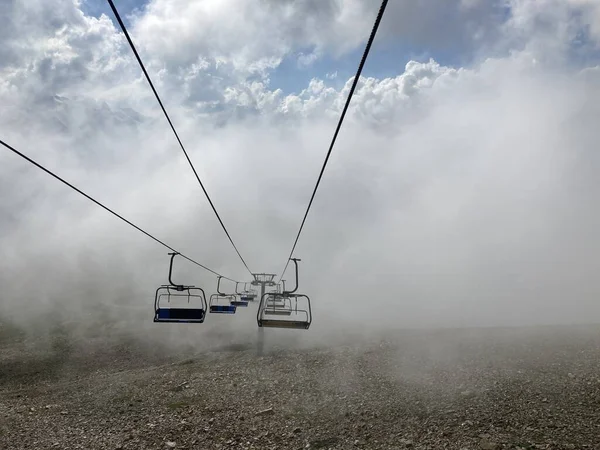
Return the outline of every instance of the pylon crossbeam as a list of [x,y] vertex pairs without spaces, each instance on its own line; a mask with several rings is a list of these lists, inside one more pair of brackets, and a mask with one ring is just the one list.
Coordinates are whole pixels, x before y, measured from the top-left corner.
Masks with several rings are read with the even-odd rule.
[[254,279],[251,283],[251,285],[258,286],[264,285],[265,286],[274,286],[275,282],[272,280],[275,278],[276,274],[261,273],[255,273],[251,275],[253,275]]

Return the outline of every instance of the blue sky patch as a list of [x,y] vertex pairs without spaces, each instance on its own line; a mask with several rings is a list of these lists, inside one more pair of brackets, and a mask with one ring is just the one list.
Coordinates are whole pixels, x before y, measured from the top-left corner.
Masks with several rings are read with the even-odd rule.
[[[87,15],[95,17],[99,17],[103,14],[105,14],[114,21],[114,16],[109,4],[106,0],[82,0],[81,9]],[[126,26],[131,26],[127,16],[136,10],[140,10],[150,1],[144,0],[112,0],[118,10],[121,17],[124,21]]]
[[[337,59],[327,55],[320,58],[308,67],[298,65],[298,58],[301,53],[308,54],[310,49],[287,56],[278,68],[270,73],[270,89],[282,89],[286,94],[299,92],[308,86],[309,81],[314,78],[325,79],[327,74],[337,72],[337,78],[326,81],[329,86],[339,88],[351,77],[355,75],[366,44],[364,43],[351,52]],[[410,48],[397,40],[391,41],[384,42],[374,42],[362,73],[363,76],[380,78],[395,77],[403,73],[406,63],[412,60],[426,63],[431,58],[442,65],[452,66],[461,63],[462,56],[455,53],[441,53],[431,54],[426,49]]]

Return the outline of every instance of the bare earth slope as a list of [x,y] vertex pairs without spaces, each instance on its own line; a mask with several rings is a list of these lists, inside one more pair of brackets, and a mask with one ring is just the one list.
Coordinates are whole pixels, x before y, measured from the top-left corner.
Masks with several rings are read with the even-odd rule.
[[3,337],[0,348],[0,449],[249,449],[342,449],[519,449],[600,449],[600,327],[528,328],[394,332],[384,338],[319,348],[288,350],[267,345],[264,355],[258,357],[252,343],[200,352],[187,347],[172,355],[166,347],[141,345],[135,338],[71,340],[57,336],[43,346],[35,341]]

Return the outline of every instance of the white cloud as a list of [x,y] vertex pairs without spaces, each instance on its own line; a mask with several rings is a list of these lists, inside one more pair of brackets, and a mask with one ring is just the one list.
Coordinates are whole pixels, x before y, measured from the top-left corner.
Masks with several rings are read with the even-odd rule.
[[308,67],[318,60],[319,56],[320,55],[316,52],[312,52],[308,54],[300,53],[300,54],[298,58],[298,66],[302,68]]
[[[492,17],[494,37],[475,46],[481,62],[454,68],[431,61],[411,62],[395,77],[361,79],[299,244],[303,288],[315,298],[315,330],[327,328],[325,318],[339,314],[354,324],[402,326],[427,323],[478,324],[581,319],[597,312],[597,215],[594,208],[598,194],[596,146],[600,69],[572,65],[568,56],[574,41],[586,30],[595,30],[595,16],[575,13],[597,10],[592,2],[539,2],[515,0],[508,22]],[[341,10],[326,2],[266,2],[264,9],[241,2],[170,2],[155,0],[134,21],[134,34],[182,138],[226,225],[253,270],[281,270],[309,197],[352,80],[339,87],[323,74],[296,95],[269,88],[270,69],[287,56],[311,49],[335,55],[360,46],[371,25],[364,2],[348,1]],[[57,1],[4,4],[0,12],[9,29],[24,26],[23,34],[1,33],[3,56],[0,71],[0,136],[150,231],[212,267],[238,278],[245,274],[194,179],[122,36],[107,17],[86,17],[75,2]],[[83,310],[97,302],[144,304],[142,322],[148,318],[154,286],[165,281],[166,251],[3,150],[0,154],[0,227],[2,311],[29,316],[66,303]],[[413,11],[414,26],[399,30],[420,40],[420,31],[439,22],[448,8],[442,5],[417,25],[419,7],[400,2],[391,8],[386,27],[400,11]],[[177,276],[214,289],[214,277],[182,263]],[[492,8],[488,2],[454,2],[454,6],[473,20]],[[470,30],[456,27],[427,37],[438,46],[451,35],[464,40]],[[236,319],[253,327],[251,314]],[[321,29],[321,25],[334,16],[333,28]]]
[[589,31],[591,35],[596,41],[596,45],[600,45],[600,3],[594,0],[570,0],[571,5],[579,8],[581,12],[581,19],[585,25],[589,26]]
[[135,35],[143,45],[145,52],[154,56],[168,66],[188,66],[200,55],[208,55],[210,59],[230,62],[236,71],[261,73],[277,64],[288,53],[299,48],[314,47],[318,50],[348,51],[365,38],[366,22],[362,19],[366,8],[359,0],[346,0],[342,2],[305,0],[297,2],[265,1],[259,5],[237,0],[216,1],[210,0],[191,2],[180,0],[152,0],[146,8],[143,15],[135,20]]

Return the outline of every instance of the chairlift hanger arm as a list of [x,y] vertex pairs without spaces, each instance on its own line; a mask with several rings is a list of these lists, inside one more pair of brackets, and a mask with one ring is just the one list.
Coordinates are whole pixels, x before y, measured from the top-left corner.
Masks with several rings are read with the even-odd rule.
[[173,286],[179,286],[172,282],[172,277],[173,261],[175,256],[179,254],[178,252],[167,253],[170,255],[171,255],[169,271],[169,283]]
[[227,295],[221,292],[220,291],[220,281],[222,277],[220,275],[218,278],[217,288],[217,292],[218,294],[224,296],[222,295]]
[[283,294],[287,295],[292,294],[296,292],[298,288],[298,261],[302,260],[298,258],[291,258],[295,265],[295,287],[293,290],[289,291],[285,291],[285,283],[284,285],[284,289]]

